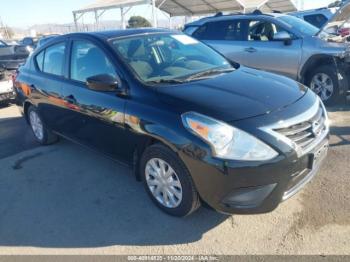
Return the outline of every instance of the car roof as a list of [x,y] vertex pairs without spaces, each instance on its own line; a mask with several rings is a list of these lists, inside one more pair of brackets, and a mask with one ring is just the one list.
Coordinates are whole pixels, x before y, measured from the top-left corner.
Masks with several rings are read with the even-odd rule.
[[266,18],[275,18],[283,16],[286,16],[286,14],[280,13],[266,13],[256,14],[252,13],[248,14],[243,14],[237,13],[239,14],[220,15],[212,16],[203,18],[198,20],[191,23],[186,24],[187,28],[189,26],[200,26],[207,22],[227,20],[228,19],[254,19],[263,17]]
[[73,36],[91,36],[99,38],[104,40],[121,37],[125,37],[139,35],[145,34],[160,33],[180,33],[182,32],[167,29],[151,28],[138,28],[136,29],[128,29],[120,30],[100,31],[94,32],[74,33],[62,36],[64,37]]

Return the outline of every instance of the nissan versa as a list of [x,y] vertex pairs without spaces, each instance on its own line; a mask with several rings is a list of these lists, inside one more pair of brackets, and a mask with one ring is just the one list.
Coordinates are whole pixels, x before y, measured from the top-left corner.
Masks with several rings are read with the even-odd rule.
[[202,203],[206,203],[214,209],[224,213],[262,213],[274,210],[280,202],[287,199],[299,191],[317,172],[327,153],[329,128],[326,111],[320,99],[309,89],[288,78],[248,68],[227,60],[209,47],[186,35],[173,31],[157,29],[135,29],[131,30],[91,33],[80,33],[57,37],[36,50],[24,66],[20,68],[15,83],[18,103],[39,142],[45,145],[53,143],[61,136],[100,151],[132,167],[137,178],[143,181],[147,192],[156,205],[169,214],[176,216],[185,216],[195,211]]

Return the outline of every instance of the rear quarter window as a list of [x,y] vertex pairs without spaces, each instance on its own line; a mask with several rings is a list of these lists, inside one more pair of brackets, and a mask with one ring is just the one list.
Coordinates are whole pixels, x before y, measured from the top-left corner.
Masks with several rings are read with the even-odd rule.
[[41,51],[37,56],[36,54],[35,61],[35,62],[37,66],[40,71],[43,71],[43,67],[45,54],[45,50],[43,51]]

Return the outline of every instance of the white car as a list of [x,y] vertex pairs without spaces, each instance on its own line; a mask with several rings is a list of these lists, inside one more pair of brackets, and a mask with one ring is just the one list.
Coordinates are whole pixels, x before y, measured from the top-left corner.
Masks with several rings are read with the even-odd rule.
[[13,81],[12,81],[10,72],[6,71],[2,71],[0,68],[0,104],[4,104],[6,105],[10,103],[15,97],[15,93],[13,87]]

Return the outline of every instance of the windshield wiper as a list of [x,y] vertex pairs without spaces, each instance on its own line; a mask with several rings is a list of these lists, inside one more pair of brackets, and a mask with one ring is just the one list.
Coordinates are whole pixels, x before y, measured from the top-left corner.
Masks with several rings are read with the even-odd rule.
[[234,68],[228,68],[222,69],[215,68],[217,69],[212,69],[204,71],[191,75],[184,80],[189,81],[190,81],[202,78],[203,77],[218,74],[224,73],[228,73],[237,70]]
[[148,84],[175,84],[184,83],[185,81],[177,79],[160,79],[158,80],[153,80],[145,82]]

